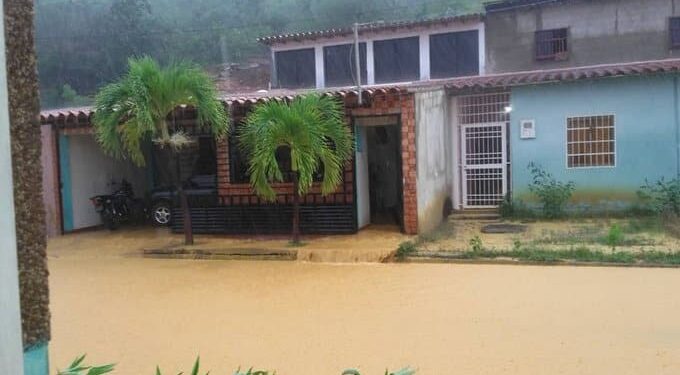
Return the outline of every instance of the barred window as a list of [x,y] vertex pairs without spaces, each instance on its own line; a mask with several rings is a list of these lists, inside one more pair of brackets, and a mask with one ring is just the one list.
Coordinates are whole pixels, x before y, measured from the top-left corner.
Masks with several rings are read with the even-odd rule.
[[615,166],[615,121],[613,115],[603,115],[601,116],[571,117],[567,119],[567,163],[569,168],[594,167]]
[[566,60],[568,56],[568,32],[567,28],[563,28],[557,29],[536,31],[535,38],[535,56],[537,60]]
[[680,17],[671,17],[669,21],[669,31],[671,47],[674,48],[680,48]]

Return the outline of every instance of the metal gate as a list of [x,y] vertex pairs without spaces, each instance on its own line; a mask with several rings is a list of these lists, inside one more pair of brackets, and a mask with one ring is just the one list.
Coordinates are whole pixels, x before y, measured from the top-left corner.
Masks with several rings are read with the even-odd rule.
[[509,102],[509,92],[492,92],[481,94],[462,96],[458,98],[458,113],[460,129],[462,197],[463,208],[491,208],[499,205],[508,191],[508,161],[507,132],[509,117],[507,109]]

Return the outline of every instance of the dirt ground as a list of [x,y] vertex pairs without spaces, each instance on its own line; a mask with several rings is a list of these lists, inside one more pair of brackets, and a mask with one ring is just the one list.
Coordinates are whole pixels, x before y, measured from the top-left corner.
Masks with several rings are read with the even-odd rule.
[[523,222],[503,221],[503,223],[524,226],[526,231],[519,233],[483,233],[482,228],[487,225],[496,223],[485,221],[458,221],[445,223],[436,232],[420,236],[418,250],[437,251],[466,251],[471,249],[470,240],[478,236],[484,248],[495,250],[509,250],[519,246],[552,250],[586,247],[592,250],[612,251],[612,246],[606,242],[606,237],[614,225],[621,229],[622,236],[621,243],[616,246],[616,251],[638,252],[655,250],[662,251],[680,251],[680,239],[665,230],[662,223],[653,218],[633,219],[597,219],[578,219],[547,221]]
[[[359,367],[363,374],[382,374],[386,367],[416,366],[422,374],[680,374],[680,295],[674,286],[680,285],[680,272],[676,269],[510,266],[487,265],[278,262],[156,259],[141,258],[130,250],[140,246],[140,232],[111,237],[97,233],[68,236],[51,242],[48,247],[53,335],[50,348],[52,371],[84,352],[91,363],[117,362],[119,375],[152,375],[158,363],[166,374],[188,371],[197,354],[212,374],[228,374],[240,366],[256,366],[274,369],[281,375],[339,374],[346,367]],[[155,240],[160,245],[170,240],[160,234]]]
[[[50,248],[54,256],[69,255],[88,257],[115,256],[140,256],[145,249],[175,249],[179,247],[191,250],[213,250],[236,249],[243,250],[256,249],[277,249],[296,250],[298,260],[317,262],[378,262],[393,253],[398,244],[413,237],[400,233],[396,226],[372,225],[352,235],[302,236],[303,246],[292,248],[289,243],[289,236],[239,236],[195,235],[193,246],[183,246],[184,237],[180,234],[172,234],[165,228],[125,228],[112,232],[105,230],[91,231],[53,238],[50,242]],[[98,251],[94,249],[107,250]]]

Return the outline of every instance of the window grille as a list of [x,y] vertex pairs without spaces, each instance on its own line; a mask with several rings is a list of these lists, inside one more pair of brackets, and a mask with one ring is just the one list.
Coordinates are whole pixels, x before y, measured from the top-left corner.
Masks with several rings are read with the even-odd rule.
[[535,38],[535,56],[537,60],[565,60],[568,56],[568,31],[565,27],[560,29],[556,29],[536,31]]
[[603,115],[601,116],[571,117],[567,119],[567,163],[569,168],[596,167],[615,166],[615,124],[613,115]]

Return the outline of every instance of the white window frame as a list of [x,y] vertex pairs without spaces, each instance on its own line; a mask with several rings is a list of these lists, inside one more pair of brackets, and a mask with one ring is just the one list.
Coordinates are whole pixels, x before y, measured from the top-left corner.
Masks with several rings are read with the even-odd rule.
[[[362,82],[362,85],[370,86],[375,85],[373,42],[377,41],[413,37],[419,37],[420,69],[420,81],[426,81],[430,79],[429,35],[446,33],[478,30],[479,75],[485,75],[485,30],[484,23],[480,21],[472,23],[456,23],[446,26],[440,26],[428,27],[417,30],[411,30],[381,31],[373,33],[368,32],[359,36],[359,43],[366,43],[367,82]],[[325,76],[323,56],[323,47],[342,45],[354,42],[353,36],[320,38],[314,41],[289,42],[270,45],[272,56],[277,52],[291,50],[311,48],[315,48],[316,86],[317,90],[325,88]],[[396,84],[404,84],[410,82],[386,82],[379,85]]]
[[[564,136],[565,136],[563,144],[564,146],[565,164],[566,170],[605,169],[609,169],[616,168],[618,164],[618,130],[616,125],[617,121],[617,116],[613,113],[600,113],[594,114],[585,114],[569,115],[564,118]],[[598,117],[604,117],[606,116],[611,116],[613,120],[614,137],[613,138],[614,146],[613,153],[614,163],[611,165],[601,165],[579,166],[569,166],[569,158],[568,139],[569,130],[568,125],[569,119],[577,118]],[[587,154],[578,154],[581,155],[589,155]]]

